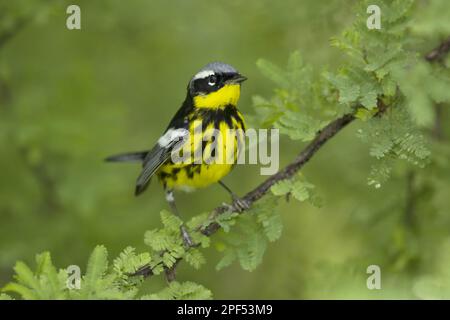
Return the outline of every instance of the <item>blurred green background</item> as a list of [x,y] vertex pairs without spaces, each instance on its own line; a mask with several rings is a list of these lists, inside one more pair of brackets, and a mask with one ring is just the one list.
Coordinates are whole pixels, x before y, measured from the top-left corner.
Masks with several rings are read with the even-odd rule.
[[[112,258],[129,244],[145,251],[143,236],[144,231],[160,226],[159,211],[167,207],[161,186],[154,181],[143,196],[135,199],[133,192],[139,165],[108,165],[101,160],[110,154],[149,148],[157,139],[184,98],[186,85],[192,75],[206,63],[219,60],[232,64],[250,79],[243,86],[240,108],[244,114],[252,114],[251,97],[256,94],[270,96],[274,86],[258,72],[255,63],[258,58],[265,58],[283,66],[290,52],[298,49],[306,61],[320,71],[323,67],[336,68],[343,60],[342,54],[329,46],[329,39],[350,25],[355,16],[354,1],[267,1],[161,1],[23,1],[0,0],[0,28],[11,31],[20,26],[0,47],[0,286],[10,281],[16,259],[32,264],[35,253],[49,249],[56,265],[63,267],[73,264],[84,265],[95,244],[105,244]],[[448,269],[450,265],[449,172],[432,166],[418,173],[407,167],[399,168],[389,182],[376,191],[366,181],[372,160],[368,154],[368,147],[355,137],[358,124],[353,124],[320,151],[303,172],[317,187],[326,204],[320,209],[293,201],[280,207],[285,226],[282,238],[269,246],[262,265],[251,273],[242,270],[237,264],[218,272],[213,269],[221,254],[208,250],[208,264],[198,272],[180,264],[178,279],[196,281],[212,290],[215,298],[411,298],[449,295],[444,289],[449,283]],[[229,198],[218,185],[188,195],[180,194],[178,200],[183,216],[188,217],[209,210]],[[238,194],[243,194],[264,179],[256,165],[238,166],[225,180]],[[372,264],[380,265],[382,272],[382,290],[369,291],[366,287],[366,267]],[[81,7],[82,30],[66,29],[66,7],[74,2]],[[283,140],[280,163],[285,164],[302,148],[300,144]],[[441,38],[437,35],[421,43],[419,50],[435,47]],[[144,285],[153,290],[164,286],[164,279],[151,278]],[[408,222],[409,204],[414,200],[414,224]],[[446,130],[448,119],[441,126]]]

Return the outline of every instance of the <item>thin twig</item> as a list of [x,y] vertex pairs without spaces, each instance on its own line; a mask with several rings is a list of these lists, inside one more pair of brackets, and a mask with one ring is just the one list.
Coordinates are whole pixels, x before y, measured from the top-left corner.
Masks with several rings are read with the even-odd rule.
[[4,46],[16,35],[27,25],[30,19],[31,18],[25,17],[19,19],[15,22],[14,26],[10,28],[2,33],[0,33],[0,49]]
[[415,182],[415,172],[414,170],[410,170],[407,174],[406,181],[406,189],[405,214],[404,216],[406,225],[411,228],[415,227],[416,205],[416,194],[414,186]]
[[[405,210],[404,214],[405,220],[406,225],[411,228],[415,227],[416,217],[416,208],[417,192],[415,189],[416,172],[413,170],[409,170],[406,176],[406,193]],[[445,56],[450,50],[450,37],[447,40],[443,42],[436,48],[428,53],[424,57],[426,61],[433,62],[442,62],[442,60]],[[434,106],[435,114],[435,122],[433,127],[431,131],[431,137],[436,140],[442,140],[444,136],[442,122],[442,116],[443,108],[441,104],[436,103]]]
[[439,103],[435,103],[434,107],[435,115],[434,125],[432,129],[432,136],[435,140],[440,141],[446,140],[445,139],[445,135],[444,131],[443,118],[445,116],[444,111],[444,107],[443,105]]
[[[288,179],[293,177],[312,157],[326,142],[356,118],[352,114],[345,114],[345,115],[331,122],[321,130],[317,134],[314,140],[309,143],[306,147],[291,163],[275,174],[271,176],[251,191],[246,194],[242,199],[246,201],[251,205],[265,195],[273,185],[280,181]],[[209,236],[217,231],[220,227],[217,223],[213,222],[201,230],[202,234]],[[230,209],[228,206],[218,206],[213,212],[210,217],[211,220]],[[238,211],[233,206],[232,205],[232,211]]]
[[430,62],[433,62],[438,61],[443,59],[450,50],[450,36],[448,39],[444,41],[437,47],[425,55],[425,59]]

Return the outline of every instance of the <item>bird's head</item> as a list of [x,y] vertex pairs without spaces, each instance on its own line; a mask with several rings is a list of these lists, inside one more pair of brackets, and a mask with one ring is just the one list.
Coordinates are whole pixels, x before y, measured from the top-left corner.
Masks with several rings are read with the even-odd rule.
[[190,81],[188,87],[190,95],[193,99],[194,107],[201,108],[220,108],[229,105],[236,106],[240,96],[240,84],[248,78],[242,75],[232,66],[221,62],[214,62],[207,65],[194,75]]

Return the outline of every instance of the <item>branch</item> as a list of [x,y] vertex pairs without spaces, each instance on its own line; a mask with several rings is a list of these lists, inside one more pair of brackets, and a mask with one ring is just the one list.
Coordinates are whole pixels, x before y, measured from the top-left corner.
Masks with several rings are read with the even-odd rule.
[[14,26],[10,28],[2,33],[0,33],[0,49],[4,46],[17,34],[28,24],[29,20],[28,18],[20,18],[15,22]]
[[[280,181],[288,179],[292,177],[319,151],[322,146],[350,123],[356,119],[353,113],[349,113],[331,122],[318,132],[316,136],[298,155],[293,161],[277,173],[268,178],[255,188],[246,194],[242,199],[248,202],[250,206],[255,202],[262,198],[269,190],[273,185]],[[438,47],[425,56],[425,59],[430,62],[442,59],[444,55],[450,51],[450,38]],[[238,212],[237,208],[233,205],[222,205],[213,210],[209,218],[214,221],[216,217],[230,210]],[[196,230],[209,237],[220,229],[220,225],[216,222],[212,222],[204,227]],[[145,266],[132,275],[141,275],[145,277],[153,276],[153,272],[151,266]],[[379,98],[378,103],[378,112],[375,116],[381,115],[388,107]],[[179,257],[172,268],[166,270],[166,274],[173,275],[176,267],[181,260]],[[173,279],[168,277],[169,281]],[[240,213],[242,215],[245,211]]]
[[[294,176],[313,156],[326,142],[355,119],[354,115],[351,113],[343,116],[331,122],[318,132],[314,140],[309,143],[292,162],[277,173],[271,176],[251,191],[246,194],[242,199],[248,202],[250,206],[265,195],[273,185],[280,181],[288,179]],[[214,222],[200,230],[203,234],[209,236],[216,232],[220,228],[219,224]],[[224,205],[216,208],[213,212],[210,217],[211,220],[230,209],[230,207]],[[234,212],[238,210],[233,205],[231,208]]]
[[[450,36],[446,41],[442,42],[438,47],[426,54],[424,58],[430,63],[437,62],[441,62],[444,57],[450,50]],[[442,123],[442,117],[443,109],[441,104],[436,103],[434,107],[435,111],[435,122],[432,133],[434,138],[437,140],[443,140],[444,136],[443,128]]]
[[411,170],[407,173],[406,182],[406,191],[405,204],[404,217],[406,225],[411,228],[415,227],[416,209],[416,194],[414,186],[416,178],[415,171]]
[[[273,185],[280,181],[293,177],[313,156],[325,143],[355,119],[353,113],[349,113],[331,122],[318,132],[314,140],[309,143],[291,163],[275,174],[271,176],[245,195],[242,199],[246,201],[250,206],[255,202],[262,198],[269,190]],[[209,220],[214,221],[216,217],[231,209],[234,212],[238,212],[237,208],[233,205],[222,205],[214,209],[209,218]],[[195,230],[209,237],[220,229],[220,225],[216,222],[212,222],[203,228]],[[132,275],[141,275],[145,277],[152,276],[153,272],[150,266],[145,266]],[[181,260],[181,257],[170,270],[166,268],[166,274],[173,275],[175,267]],[[242,214],[246,211],[240,213]]]
[[[416,178],[416,172],[413,170],[409,170],[406,176],[406,198],[404,216],[406,225],[411,228],[415,227],[416,221],[416,207],[417,193],[414,187],[415,182]],[[435,111],[435,122],[431,132],[431,137],[436,140],[442,140],[444,137],[442,122],[442,116],[443,108],[441,104],[436,103],[434,107]],[[434,62],[441,61],[444,57],[450,50],[450,38],[449,38],[436,48],[424,56],[425,60],[431,63]]]
[[444,41],[437,47],[425,55],[425,60],[432,62],[442,60],[445,56],[450,50],[450,36],[448,39]]

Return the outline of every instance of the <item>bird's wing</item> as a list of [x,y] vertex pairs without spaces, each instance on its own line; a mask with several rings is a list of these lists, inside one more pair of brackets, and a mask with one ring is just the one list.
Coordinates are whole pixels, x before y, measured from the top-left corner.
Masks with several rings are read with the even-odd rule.
[[178,146],[185,141],[189,135],[189,131],[184,128],[169,128],[162,137],[161,136],[156,145],[147,154],[144,159],[143,164],[143,168],[137,180],[136,185],[135,194],[138,195],[144,191],[149,181],[152,176],[157,170],[162,165],[169,159],[173,150],[175,146]]
[[110,162],[142,162],[145,158],[149,151],[142,151],[138,152],[132,152],[119,154],[111,156],[105,159],[105,161]]

